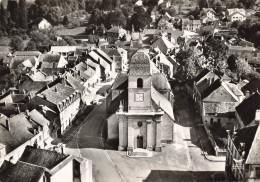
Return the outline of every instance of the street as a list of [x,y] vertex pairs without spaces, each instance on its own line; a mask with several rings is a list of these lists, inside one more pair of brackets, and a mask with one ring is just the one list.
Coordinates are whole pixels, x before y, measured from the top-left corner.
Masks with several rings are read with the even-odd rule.
[[[175,124],[174,140],[173,144],[166,144],[163,148],[161,153],[154,152],[154,156],[151,158],[130,158],[126,156],[126,152],[121,152],[113,150],[106,150],[104,136],[102,136],[102,132],[106,116],[106,105],[105,100],[101,105],[96,105],[91,113],[87,115],[83,122],[68,139],[65,143],[66,145],[65,152],[71,154],[92,160],[93,164],[93,177],[96,182],[112,182],[129,181],[133,182],[150,181],[154,181],[151,179],[157,179],[157,181],[164,181],[168,178],[161,178],[166,172],[169,178],[173,178],[177,175],[176,171],[182,171],[182,175],[190,175],[191,171],[201,176],[197,176],[198,179],[203,177],[202,173],[198,173],[198,171],[214,174],[219,172],[223,174],[225,168],[225,162],[213,162],[205,158],[202,152],[200,140],[205,143],[206,139],[201,138],[199,140],[198,136],[205,137],[198,125],[194,123],[194,118],[193,107],[189,101],[188,96],[181,93],[175,93],[175,104],[177,108],[175,115],[177,115],[179,123]],[[153,178],[150,178],[152,174]]]

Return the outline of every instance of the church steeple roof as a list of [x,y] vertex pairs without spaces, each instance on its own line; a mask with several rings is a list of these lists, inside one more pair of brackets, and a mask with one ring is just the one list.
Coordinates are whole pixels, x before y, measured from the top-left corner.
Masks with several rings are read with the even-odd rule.
[[145,53],[142,51],[138,51],[132,56],[130,64],[129,75],[151,75],[151,72],[150,59],[149,55]]

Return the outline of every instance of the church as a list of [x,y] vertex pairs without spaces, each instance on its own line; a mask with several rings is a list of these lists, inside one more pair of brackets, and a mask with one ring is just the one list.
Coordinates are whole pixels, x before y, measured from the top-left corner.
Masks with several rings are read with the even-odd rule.
[[133,55],[131,59],[128,73],[119,73],[116,79],[107,98],[107,112],[109,116],[107,120],[108,140],[113,139],[119,140],[118,150],[122,151],[123,150],[131,151],[136,148],[140,148],[147,149],[151,151],[161,151],[162,143],[171,143],[173,140],[174,119],[173,108],[173,95],[169,83],[165,74],[153,70],[153,62],[150,60],[149,55],[141,51],[139,51]]

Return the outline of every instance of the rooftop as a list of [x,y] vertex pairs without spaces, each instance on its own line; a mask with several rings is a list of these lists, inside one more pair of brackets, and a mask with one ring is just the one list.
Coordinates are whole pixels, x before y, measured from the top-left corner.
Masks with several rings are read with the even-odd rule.
[[76,90],[69,86],[60,84],[61,83],[58,83],[56,84],[50,88],[48,88],[43,91],[39,94],[36,96],[41,97],[42,97],[48,101],[56,105],[60,103],[65,99],[67,98],[75,92],[75,91]]
[[257,109],[260,109],[260,97],[259,93],[256,93],[254,94],[248,98],[242,101],[236,108],[236,110],[241,119],[245,126],[246,126],[252,122],[255,118],[255,114]]
[[28,146],[27,146],[24,151],[20,159],[20,161],[21,161],[39,166],[49,169],[51,169],[68,157],[68,156],[64,154],[58,153],[56,151],[52,151],[41,149],[36,149],[32,147]]

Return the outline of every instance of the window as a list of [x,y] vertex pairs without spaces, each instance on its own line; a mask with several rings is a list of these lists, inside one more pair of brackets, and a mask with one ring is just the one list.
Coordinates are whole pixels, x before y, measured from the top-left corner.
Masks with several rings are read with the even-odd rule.
[[256,167],[255,170],[255,177],[256,177],[260,178],[260,167]]
[[137,81],[137,88],[143,88],[143,80],[140,78],[138,78]]

